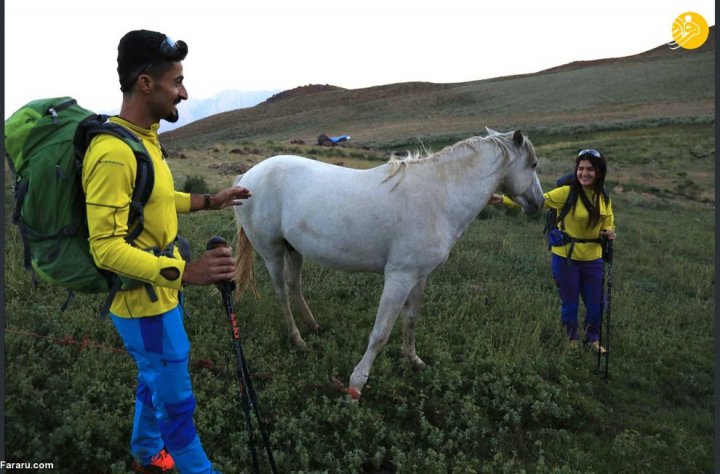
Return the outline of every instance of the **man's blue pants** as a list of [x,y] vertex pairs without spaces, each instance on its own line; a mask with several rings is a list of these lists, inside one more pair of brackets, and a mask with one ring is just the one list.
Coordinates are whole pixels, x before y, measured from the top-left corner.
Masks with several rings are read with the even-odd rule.
[[156,454],[165,446],[175,461],[177,470],[182,474],[212,473],[212,466],[202,446],[195,429],[193,418],[195,403],[189,372],[189,359],[190,343],[183,325],[183,309],[179,306],[172,310],[156,316],[136,318],[122,318],[111,314],[112,321],[123,340],[125,347],[136,363],[138,370],[138,383],[136,395],[134,423],[131,440],[131,454],[142,464],[147,465]]

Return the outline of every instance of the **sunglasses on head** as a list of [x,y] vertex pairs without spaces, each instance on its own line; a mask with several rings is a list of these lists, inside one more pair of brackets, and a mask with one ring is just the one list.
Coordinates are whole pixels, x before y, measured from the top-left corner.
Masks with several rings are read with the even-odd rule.
[[578,154],[578,158],[586,155],[590,155],[596,158],[601,159],[602,157],[601,153],[598,151],[594,149],[583,149],[585,150],[581,150]]
[[[166,36],[160,45],[160,52],[165,59],[170,60],[178,60],[187,53],[187,45],[182,41],[176,41],[171,38]],[[131,76],[133,80],[127,82],[126,88],[129,88],[132,83],[140,76],[146,73],[154,66],[164,60],[156,58],[148,61],[139,67],[136,73]]]
[[[175,60],[181,53],[181,48],[186,45],[181,41],[177,42],[170,37],[166,37],[160,44],[160,51],[162,55],[166,58]],[[155,59],[148,62],[140,71],[138,76],[146,72],[154,65],[162,60]]]
[[163,55],[167,57],[172,57],[176,55],[179,48],[178,43],[170,37],[166,37],[160,45],[160,50]]

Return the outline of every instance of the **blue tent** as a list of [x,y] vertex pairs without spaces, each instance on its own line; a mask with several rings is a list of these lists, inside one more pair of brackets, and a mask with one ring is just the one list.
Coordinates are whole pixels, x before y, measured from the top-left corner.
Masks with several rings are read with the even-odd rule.
[[342,136],[333,137],[329,137],[329,140],[334,143],[336,144],[340,142],[348,141],[352,138],[348,135],[340,135]]

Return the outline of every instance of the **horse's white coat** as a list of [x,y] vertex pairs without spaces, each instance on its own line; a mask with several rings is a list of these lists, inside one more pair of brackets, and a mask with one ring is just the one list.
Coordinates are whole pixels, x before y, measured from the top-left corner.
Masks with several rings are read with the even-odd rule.
[[498,133],[488,129],[489,137],[471,137],[426,158],[391,163],[368,170],[354,170],[295,156],[270,157],[235,179],[235,183],[251,190],[253,197],[235,209],[238,226],[238,241],[246,237],[267,264],[293,343],[304,348],[304,343],[296,326],[289,305],[289,296],[293,297],[307,323],[316,330],[318,326],[301,293],[300,272],[304,256],[324,266],[342,270],[384,273],[385,283],[367,350],[350,378],[349,392],[358,395],[368,378],[372,363],[386,342],[398,314],[404,309],[403,351],[416,367],[425,367],[416,353],[414,335],[420,303],[428,274],[448,258],[451,249],[467,227],[487,203],[492,193],[499,189],[517,201],[526,213],[536,212],[543,204],[542,190],[534,169],[537,161],[532,144],[518,132]]

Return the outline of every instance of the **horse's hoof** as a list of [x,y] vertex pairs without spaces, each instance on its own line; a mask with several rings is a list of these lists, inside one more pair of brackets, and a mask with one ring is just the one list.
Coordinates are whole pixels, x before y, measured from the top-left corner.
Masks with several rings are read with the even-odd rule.
[[308,347],[304,340],[301,338],[292,338],[291,340],[292,344],[298,351],[303,352],[308,352]]
[[419,371],[424,370],[427,366],[425,362],[423,361],[418,357],[416,357],[412,362],[412,366],[414,370]]

